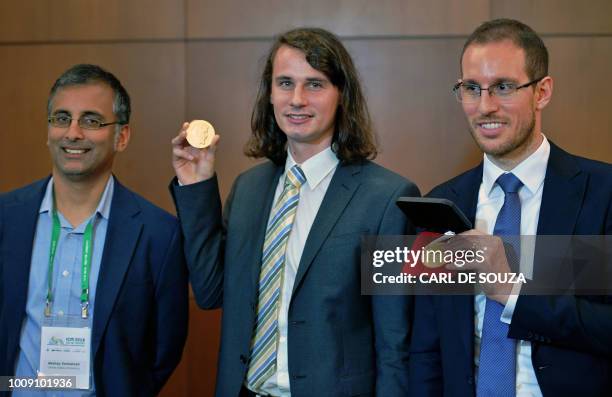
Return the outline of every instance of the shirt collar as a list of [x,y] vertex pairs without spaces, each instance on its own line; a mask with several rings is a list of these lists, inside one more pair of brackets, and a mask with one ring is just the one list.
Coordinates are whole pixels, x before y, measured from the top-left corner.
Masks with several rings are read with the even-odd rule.
[[[306,182],[311,190],[316,188],[319,183],[336,167],[339,161],[336,155],[332,150],[331,147],[327,147],[326,149],[313,156],[301,164],[299,164],[306,177]],[[296,163],[291,154],[289,149],[287,159],[285,166],[285,175]]]
[[[114,189],[114,178],[112,174],[108,180],[100,200],[96,209],[95,213],[107,220],[109,219],[110,211]],[[51,177],[47,185],[45,193],[38,213],[50,212],[53,208],[53,177]]]
[[482,183],[487,196],[490,196],[495,186],[495,182],[500,175],[507,172],[511,172],[519,179],[532,195],[540,188],[544,181],[548,161],[550,153],[550,145],[546,137],[543,134],[543,140],[537,150],[519,164],[513,169],[509,171],[505,171],[494,164],[489,158],[487,154],[484,154],[483,169],[483,176]]

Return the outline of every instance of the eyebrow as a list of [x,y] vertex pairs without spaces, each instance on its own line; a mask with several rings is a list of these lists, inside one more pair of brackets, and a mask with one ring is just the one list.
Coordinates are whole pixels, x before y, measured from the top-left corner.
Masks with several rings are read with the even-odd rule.
[[101,114],[97,112],[93,111],[86,111],[82,113],[81,117],[95,116],[96,117],[102,119],[104,119],[104,116]]
[[[488,86],[495,85],[502,83],[509,83],[518,84],[518,81],[512,78],[510,78],[501,77],[495,79],[492,84]],[[478,82],[472,79],[467,79],[462,81],[464,84],[477,85],[482,87],[482,85]]]
[[[84,111],[81,115],[80,117],[89,117],[94,116],[101,119],[105,119],[103,115],[95,111]],[[53,112],[53,115],[64,114],[68,115],[72,118],[72,114],[70,111],[63,109],[58,109]]]
[[307,78],[306,81],[309,82],[314,82],[325,83],[329,81],[329,80],[325,78],[326,79],[320,78],[316,78],[312,77],[314,78]]
[[[329,79],[325,78],[313,77],[307,77],[309,78],[305,78],[306,82],[320,82],[322,83],[329,82]],[[274,78],[275,81],[284,81],[289,80],[293,82],[294,78],[285,75],[281,75]]]

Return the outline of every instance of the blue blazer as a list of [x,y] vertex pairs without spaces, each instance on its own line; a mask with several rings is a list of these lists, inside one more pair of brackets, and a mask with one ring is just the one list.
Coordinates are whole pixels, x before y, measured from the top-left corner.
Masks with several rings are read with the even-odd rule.
[[[176,218],[120,185],[115,178],[115,183],[106,238],[97,286],[92,332],[93,369],[97,396],[152,396],[158,393],[180,360],[187,332],[188,304],[187,271],[182,253],[180,230]],[[45,179],[15,191],[0,195],[0,325],[0,375],[13,375],[18,354],[21,328],[25,315],[32,247],[39,209],[49,179]]]
[[[307,238],[294,284],[288,316],[288,361],[291,393],[293,397],[328,396],[404,396],[406,391],[410,310],[412,301],[405,296],[361,296],[360,261],[360,244],[362,235],[404,234],[409,226],[406,219],[395,203],[398,196],[419,195],[417,187],[406,179],[368,161],[358,164],[338,166]],[[223,218],[216,179],[181,187],[171,185],[185,237],[185,249],[191,282],[198,304],[204,309],[223,307],[222,330],[216,389],[217,397],[237,397],[245,380],[256,312],[257,292],[264,236],[275,190],[284,167],[267,162],[240,175],[235,182],[226,204]]]
[[[591,396],[608,395],[612,389],[612,301],[610,297],[546,296],[520,295],[517,302],[508,334],[510,338],[532,341],[532,362],[539,385],[544,396]],[[474,351],[474,300],[472,296],[420,296],[416,298],[413,337],[411,344],[410,378],[411,396],[475,396]],[[541,235],[603,235],[612,233],[612,165],[570,155],[551,143],[550,157],[547,167],[537,233]],[[451,199],[474,223],[478,195],[483,170],[481,165],[433,189],[429,196]],[[533,277],[537,280],[537,263]]]

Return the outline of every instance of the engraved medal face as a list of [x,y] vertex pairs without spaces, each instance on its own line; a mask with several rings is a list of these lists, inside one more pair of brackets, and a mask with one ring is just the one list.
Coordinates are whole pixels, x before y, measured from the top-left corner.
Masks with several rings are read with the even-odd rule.
[[196,148],[204,148],[208,147],[211,143],[215,133],[214,127],[208,122],[204,120],[193,120],[189,125],[187,129],[187,133],[186,138],[190,145]]

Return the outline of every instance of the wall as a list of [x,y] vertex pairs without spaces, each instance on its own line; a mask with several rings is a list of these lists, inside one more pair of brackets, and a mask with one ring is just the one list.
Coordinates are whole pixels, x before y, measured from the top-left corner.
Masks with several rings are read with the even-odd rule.
[[[116,173],[122,182],[157,204],[173,212],[167,186],[173,174],[170,162],[170,141],[183,121],[201,117],[212,121],[222,138],[218,156],[218,170],[223,197],[227,194],[236,175],[255,163],[242,155],[242,147],[249,134],[250,113],[264,56],[274,34],[296,26],[309,25],[325,27],[340,35],[352,54],[363,80],[380,143],[378,162],[414,180],[424,191],[478,162],[481,156],[469,136],[460,107],[451,94],[451,88],[458,76],[458,57],[464,39],[482,21],[497,17],[512,17],[526,22],[542,35],[551,53],[551,75],[556,79],[552,104],[544,111],[544,131],[548,137],[574,153],[608,162],[612,162],[612,78],[612,3],[605,0],[579,2],[568,0],[511,1],[491,0],[262,0],[256,1],[172,0],[21,0],[0,3],[0,193],[48,175],[50,167],[46,146],[46,98],[55,77],[74,63],[98,63],[120,77],[133,100],[132,141],[128,150],[117,159]],[[192,302],[189,340],[180,366],[163,393],[167,396],[212,395],[219,335],[220,311],[203,312]]]

